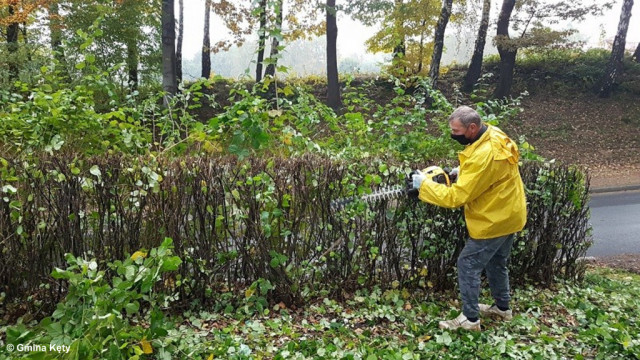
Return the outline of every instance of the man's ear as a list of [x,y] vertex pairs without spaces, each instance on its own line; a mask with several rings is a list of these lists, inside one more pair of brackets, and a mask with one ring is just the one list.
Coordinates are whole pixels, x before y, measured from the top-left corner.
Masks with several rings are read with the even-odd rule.
[[472,132],[476,132],[478,128],[478,127],[475,123],[471,123],[470,125],[469,123],[468,129],[472,131]]

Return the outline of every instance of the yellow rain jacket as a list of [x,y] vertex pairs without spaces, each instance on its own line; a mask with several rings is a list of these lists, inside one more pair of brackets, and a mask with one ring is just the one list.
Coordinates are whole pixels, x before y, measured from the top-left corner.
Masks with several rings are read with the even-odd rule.
[[518,169],[519,152],[516,145],[506,134],[496,127],[487,124],[488,128],[482,136],[459,153],[460,168],[457,181],[450,187],[435,182],[428,177],[421,185],[419,191],[419,198],[423,201],[439,206],[450,208],[457,208],[464,205],[465,218],[470,237],[474,239],[487,239],[499,237],[514,233],[523,229],[526,222],[526,201],[523,184]]

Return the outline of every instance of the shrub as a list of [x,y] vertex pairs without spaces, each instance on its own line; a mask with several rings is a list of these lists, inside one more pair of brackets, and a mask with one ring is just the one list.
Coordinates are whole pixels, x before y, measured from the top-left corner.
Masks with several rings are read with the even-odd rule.
[[[167,335],[167,330],[171,325],[165,321],[161,309],[167,307],[173,297],[156,290],[157,283],[162,280],[165,274],[176,270],[181,262],[180,258],[171,255],[172,241],[167,237],[158,248],[138,251],[124,261],[108,262],[108,272],[94,259],[88,260],[68,254],[64,255],[69,266],[65,269],[56,268],[51,275],[54,279],[64,280],[60,283],[68,285],[64,300],[58,304],[52,315],[41,320],[38,326],[28,330],[23,323],[7,329],[6,344],[30,346],[34,345],[49,344],[68,347],[66,352],[77,359],[98,358],[120,359],[123,355],[127,357],[153,353],[152,342],[154,338]],[[42,351],[29,354],[44,358],[55,358],[55,352]],[[150,327],[144,327],[140,324],[142,319],[150,319]],[[136,322],[138,326],[130,326]]]
[[[341,211],[331,211],[330,203],[338,197],[360,196],[383,186],[403,184],[406,170],[402,164],[365,159],[355,163],[339,162],[316,156],[294,158],[250,158],[240,162],[230,157],[169,159],[114,157],[78,159],[44,158],[33,166],[7,159],[0,180],[3,196],[0,206],[0,224],[3,239],[0,254],[0,279],[9,298],[30,294],[45,280],[54,296],[60,283],[47,278],[50,267],[61,266],[63,253],[78,255],[92,253],[100,265],[143,247],[155,247],[165,236],[174,239],[176,252],[184,261],[176,279],[182,300],[217,301],[224,292],[239,292],[261,278],[270,282],[269,299],[292,304],[320,293],[339,293],[375,284],[433,291],[452,288],[455,259],[463,245],[466,232],[461,212],[415,203],[403,198],[368,204],[357,201]],[[528,226],[519,236],[511,268],[515,283],[539,282],[548,285],[557,276],[579,278],[584,271],[576,261],[587,249],[588,180],[578,169],[556,164],[527,163],[521,168],[529,202]]]

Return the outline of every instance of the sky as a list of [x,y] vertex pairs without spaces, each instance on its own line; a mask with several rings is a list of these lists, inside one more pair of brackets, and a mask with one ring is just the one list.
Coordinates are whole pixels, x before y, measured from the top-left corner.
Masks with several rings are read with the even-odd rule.
[[[338,16],[338,30],[337,49],[339,58],[360,57],[367,54],[364,42],[375,33],[376,29],[365,26],[345,16]],[[597,46],[601,41],[603,30],[606,39],[614,40],[617,29],[623,0],[616,0],[614,6],[601,17],[588,19],[577,24],[570,24],[579,31],[579,37],[587,42],[590,47]],[[183,45],[183,59],[193,58],[201,50],[204,19],[203,13],[204,7],[204,0],[184,0],[185,14],[185,35]],[[640,2],[634,6],[627,36],[627,44],[637,44],[640,39]],[[212,15],[211,20],[211,43],[213,44],[225,37],[228,31],[221,25],[218,18]],[[496,18],[499,11],[501,0],[493,0],[494,6],[491,12],[492,20]],[[447,27],[447,35],[452,31],[452,27]],[[468,39],[468,44],[473,44],[474,39]],[[338,4],[343,3],[348,0],[338,0]],[[445,51],[458,51],[455,49],[445,49]],[[489,32],[489,37],[493,34]]]

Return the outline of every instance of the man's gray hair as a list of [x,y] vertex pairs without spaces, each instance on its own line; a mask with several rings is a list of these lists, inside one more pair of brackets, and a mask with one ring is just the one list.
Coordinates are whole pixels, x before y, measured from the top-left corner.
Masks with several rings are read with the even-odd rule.
[[453,112],[449,118],[449,123],[455,119],[459,119],[465,128],[469,126],[470,124],[474,123],[480,127],[482,123],[480,116],[475,110],[468,106],[461,106],[456,108]]

